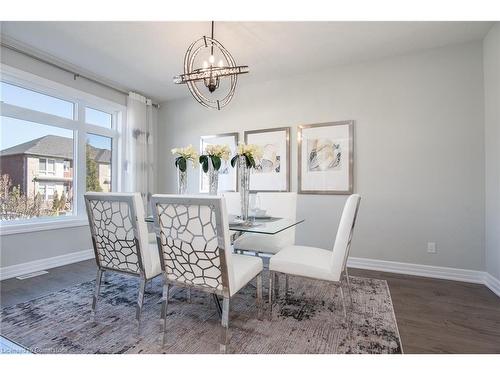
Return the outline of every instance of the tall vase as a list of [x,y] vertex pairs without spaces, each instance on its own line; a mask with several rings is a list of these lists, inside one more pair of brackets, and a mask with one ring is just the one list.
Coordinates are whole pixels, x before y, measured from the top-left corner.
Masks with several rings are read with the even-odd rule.
[[238,188],[240,192],[241,208],[241,218],[245,223],[249,223],[249,192],[250,172],[250,168],[246,165],[246,156],[239,156],[238,161],[238,173],[239,177],[238,184]]
[[218,183],[219,171],[214,168],[213,163],[211,158],[209,157],[208,165],[208,169],[209,189],[209,194],[212,195],[217,195],[218,191]]
[[178,184],[177,185],[177,194],[184,195],[186,194],[187,190],[187,170],[183,171],[181,171],[178,167],[177,172],[178,170],[177,180]]

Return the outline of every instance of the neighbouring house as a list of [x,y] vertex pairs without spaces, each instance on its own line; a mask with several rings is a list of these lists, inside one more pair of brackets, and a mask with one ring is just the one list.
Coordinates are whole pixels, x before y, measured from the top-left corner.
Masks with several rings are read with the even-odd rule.
[[[22,192],[32,198],[36,193],[40,193],[43,200],[48,201],[52,200],[56,191],[60,197],[64,190],[67,197],[71,199],[73,195],[73,139],[52,135],[48,135],[12,147],[1,151],[0,175],[8,174],[14,186],[19,186]],[[111,190],[111,150],[97,148],[89,145],[90,159],[96,162],[98,178],[102,191],[107,192]]]

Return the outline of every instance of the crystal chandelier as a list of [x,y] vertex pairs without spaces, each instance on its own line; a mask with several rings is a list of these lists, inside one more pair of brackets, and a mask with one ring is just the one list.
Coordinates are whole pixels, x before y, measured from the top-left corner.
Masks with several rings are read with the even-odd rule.
[[[237,82],[237,75],[249,72],[248,66],[237,66],[233,57],[223,46],[220,42],[214,39],[214,23],[212,20],[211,31],[211,37],[204,36],[192,43],[186,52],[184,59],[184,73],[174,77],[173,80],[175,84],[186,84],[194,98],[205,107],[212,108],[219,110],[228,104],[234,95]],[[208,49],[210,50],[208,60],[204,60],[201,67],[195,68],[195,64],[198,56],[202,56]],[[217,97],[213,94],[221,87],[221,81],[228,78],[228,84],[224,89],[222,94]],[[218,63],[214,64],[217,56]]]

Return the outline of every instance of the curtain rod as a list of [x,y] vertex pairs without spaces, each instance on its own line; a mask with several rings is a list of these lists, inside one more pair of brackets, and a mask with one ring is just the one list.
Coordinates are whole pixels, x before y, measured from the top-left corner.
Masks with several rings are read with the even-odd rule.
[[[47,60],[40,57],[36,55],[18,48],[14,46],[7,44],[1,40],[0,45],[3,47],[24,55],[46,64],[73,75],[75,81],[78,78],[82,78],[93,83],[100,85],[107,88],[124,95],[128,96],[129,92],[124,91],[110,85],[76,72]],[[152,103],[152,106],[159,108],[159,104],[155,103]]]

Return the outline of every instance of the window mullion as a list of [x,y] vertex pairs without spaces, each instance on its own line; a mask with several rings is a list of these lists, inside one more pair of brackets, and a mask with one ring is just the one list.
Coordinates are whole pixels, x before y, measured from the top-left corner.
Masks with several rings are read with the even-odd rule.
[[78,110],[78,115],[77,120],[79,124],[78,128],[75,132],[76,140],[76,151],[75,149],[76,160],[75,165],[77,166],[76,171],[76,188],[75,195],[77,202],[76,206],[77,210],[76,215],[83,215],[85,212],[85,208],[83,195],[86,191],[86,127],[84,121],[84,116],[85,106],[79,101],[77,106]]

